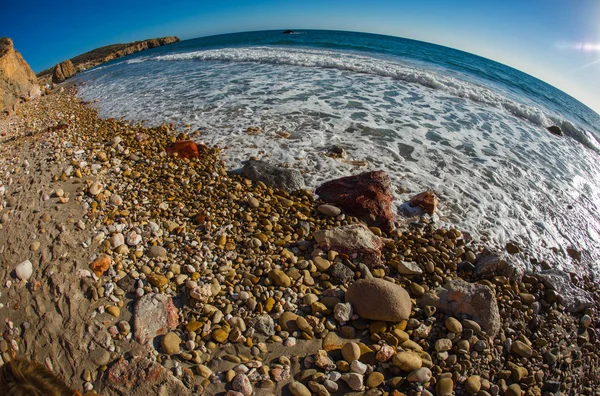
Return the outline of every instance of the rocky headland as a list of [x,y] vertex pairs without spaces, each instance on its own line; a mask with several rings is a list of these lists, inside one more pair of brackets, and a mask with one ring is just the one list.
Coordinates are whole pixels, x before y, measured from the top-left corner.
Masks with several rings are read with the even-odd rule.
[[19,52],[15,50],[12,40],[3,36],[0,40],[0,113],[13,113],[22,101],[34,98],[40,96],[40,88],[35,75],[29,66],[25,61]]
[[173,36],[151,39],[121,44],[115,44],[98,48],[62,62],[51,68],[45,70],[37,74],[40,84],[44,85],[52,83],[59,83],[82,71],[117,58],[132,54],[141,51],[174,43],[179,42],[180,38]]

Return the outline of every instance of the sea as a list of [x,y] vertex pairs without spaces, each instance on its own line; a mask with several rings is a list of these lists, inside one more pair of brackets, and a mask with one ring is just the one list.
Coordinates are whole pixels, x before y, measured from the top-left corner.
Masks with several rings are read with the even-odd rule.
[[[344,31],[298,30],[289,35],[279,31],[247,32],[192,39],[138,53],[107,63],[77,75],[79,97],[93,102],[102,115],[152,125],[171,122],[183,131],[191,131],[196,141],[221,147],[229,169],[236,170],[250,157],[258,157],[273,164],[301,170],[308,187],[313,189],[327,180],[373,170],[384,170],[390,175],[400,220],[406,217],[406,202],[415,194],[432,188],[441,201],[433,220],[441,226],[454,227],[469,233],[474,240],[501,249],[510,241],[524,249],[518,258],[535,271],[543,260],[551,266],[582,275],[600,275],[600,116],[577,100],[545,82],[506,65],[460,50],[404,38]],[[345,149],[347,159],[335,158],[328,155],[333,145]],[[557,137],[546,130],[551,125],[559,126],[565,134]],[[581,260],[573,260],[567,252],[568,247],[581,252]]]

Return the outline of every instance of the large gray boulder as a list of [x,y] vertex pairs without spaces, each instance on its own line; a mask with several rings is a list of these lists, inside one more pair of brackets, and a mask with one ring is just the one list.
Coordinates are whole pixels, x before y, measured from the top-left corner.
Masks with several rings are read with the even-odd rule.
[[490,337],[495,337],[500,329],[501,323],[496,297],[490,288],[484,285],[473,283],[469,283],[463,280],[453,280],[446,283],[443,287],[439,287],[423,296],[418,302],[421,307],[432,305],[438,310],[454,316],[467,314],[477,321]]
[[271,165],[263,161],[253,160],[248,160],[245,163],[241,171],[244,176],[251,180],[263,182],[264,184],[290,192],[303,189],[305,185],[304,180],[300,172],[297,170],[281,168]]
[[370,279],[361,279],[350,285],[345,296],[345,301],[351,304],[354,312],[362,318],[374,320],[396,322],[408,319],[410,316],[412,308],[412,304],[409,293],[401,286],[385,280],[376,278]]
[[477,260],[475,266],[474,275],[479,278],[491,278],[495,276],[506,276],[510,281],[518,282],[521,280],[525,270],[525,266],[516,258],[504,253],[500,253],[489,250],[486,249],[477,256]]
[[556,292],[559,303],[565,307],[570,312],[575,313],[580,312],[593,305],[593,298],[590,293],[574,285],[571,281],[570,276],[566,273],[556,269],[550,269],[533,275],[548,288]]

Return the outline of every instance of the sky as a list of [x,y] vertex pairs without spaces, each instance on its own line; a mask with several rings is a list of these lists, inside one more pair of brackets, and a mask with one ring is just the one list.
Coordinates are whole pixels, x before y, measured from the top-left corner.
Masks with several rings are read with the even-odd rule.
[[431,42],[473,53],[513,67],[545,81],[569,94],[600,113],[600,7],[600,0],[509,0],[497,1],[475,0],[392,0],[349,0],[339,1],[317,0],[250,0],[240,1],[165,0],[43,1],[39,0],[17,1],[8,0],[0,13],[0,36],[9,36],[34,71],[38,72],[59,62],[104,45],[175,35],[183,40],[216,34],[275,29],[320,29],[343,30],[384,34]]

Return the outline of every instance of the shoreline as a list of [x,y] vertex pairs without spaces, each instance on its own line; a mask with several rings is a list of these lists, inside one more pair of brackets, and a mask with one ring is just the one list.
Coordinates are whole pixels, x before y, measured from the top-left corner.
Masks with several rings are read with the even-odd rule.
[[[52,367],[78,390],[97,389],[101,394],[148,393],[163,387],[173,392],[215,394],[237,387],[245,391],[249,383],[257,394],[287,393],[293,377],[318,394],[344,394],[370,382],[369,394],[413,394],[424,389],[438,395],[452,387],[459,395],[479,384],[480,394],[522,394],[537,394],[556,385],[567,394],[592,394],[600,383],[597,345],[599,290],[591,279],[580,280],[593,299],[593,305],[573,315],[557,299],[570,297],[551,292],[542,280],[528,274],[510,279],[510,272],[477,279],[474,275],[480,247],[468,245],[459,230],[437,230],[434,225],[422,223],[401,232],[369,231],[382,236],[381,263],[369,268],[351,256],[316,244],[314,232],[359,223],[353,216],[330,217],[317,210],[320,204],[310,192],[287,193],[236,175],[228,174],[217,148],[200,147],[200,159],[169,158],[164,150],[187,137],[165,125],[151,128],[110,119],[105,120],[70,92],[58,92],[24,104],[16,117],[23,135],[6,137],[1,170],[9,172],[14,183],[6,186],[3,246],[1,313],[13,324],[5,326],[4,341],[14,340],[20,352]],[[411,301],[410,319],[388,322],[350,316],[349,320],[340,320],[348,287],[363,277],[391,281],[407,290]],[[489,290],[497,303],[499,327],[484,330],[471,313],[449,313],[448,308],[423,302],[423,296],[459,277]],[[150,294],[167,294],[177,310],[177,324],[165,332],[145,335],[154,317],[144,318],[138,303]],[[16,280],[11,271],[27,258],[33,263],[33,276],[26,281]],[[156,373],[160,380],[139,382],[133,367],[144,367]],[[422,274],[401,274],[409,257]],[[106,257],[107,267],[100,273],[97,259]],[[300,385],[292,385],[294,394],[307,394]],[[4,360],[13,346],[8,342],[2,353]],[[347,361],[355,353],[362,364]],[[39,303],[48,296],[52,303]],[[400,360],[410,355],[410,364]],[[168,313],[173,309],[159,304]]]

